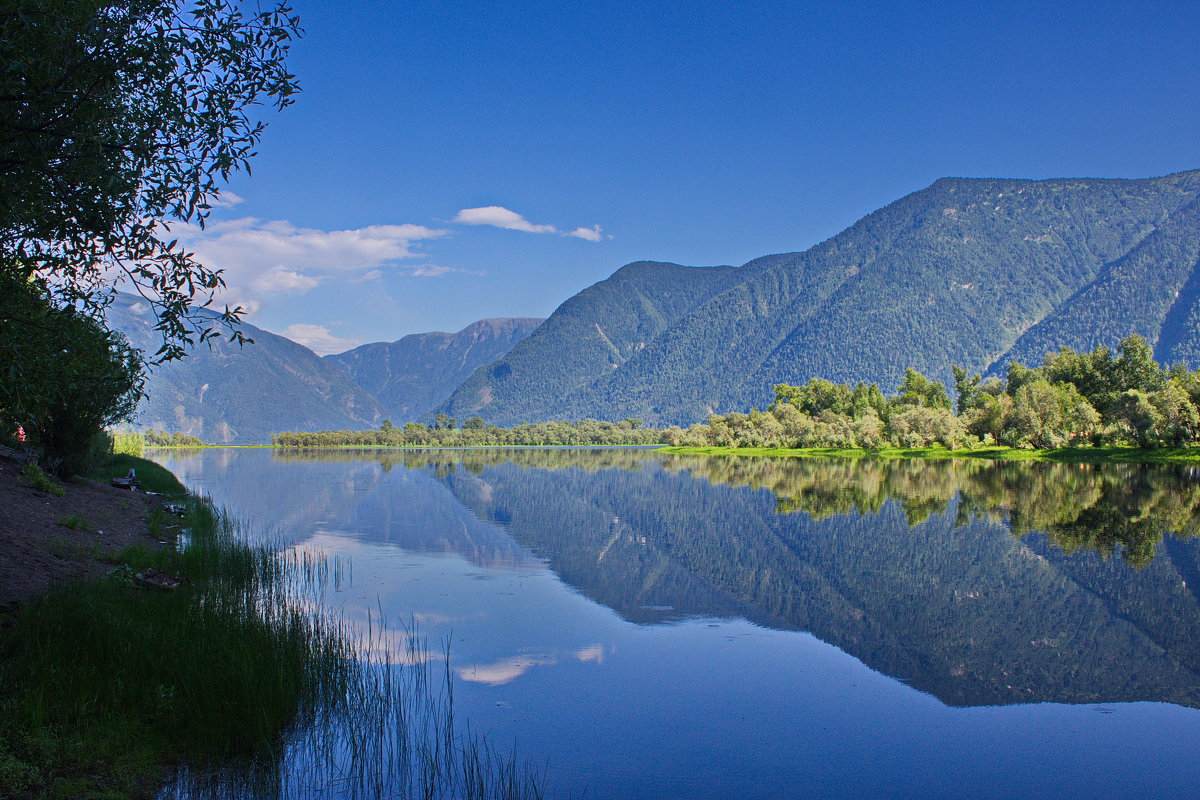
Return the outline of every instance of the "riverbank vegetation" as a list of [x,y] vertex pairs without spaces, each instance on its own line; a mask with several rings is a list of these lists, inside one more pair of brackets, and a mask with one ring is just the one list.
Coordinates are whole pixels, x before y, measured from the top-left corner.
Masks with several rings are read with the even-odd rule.
[[520,424],[507,429],[487,424],[479,417],[470,418],[459,428],[455,419],[440,415],[434,424],[410,423],[398,427],[386,420],[378,430],[356,431],[285,432],[272,435],[273,446],[284,448],[337,447],[432,447],[642,445],[660,444],[665,442],[663,429],[645,428],[639,419],[628,419],[614,423],[590,419],[573,422],[555,421]]
[[1123,448],[1127,450],[1091,451],[1115,456],[1128,455],[1128,449],[1174,449],[1162,455],[1187,456],[1181,449],[1200,443],[1200,373],[1178,366],[1166,370],[1155,361],[1147,343],[1137,335],[1123,340],[1115,353],[1104,346],[1084,354],[1065,348],[1048,356],[1039,368],[1013,363],[1005,379],[970,375],[955,367],[956,404],[942,385],[909,368],[897,394],[888,398],[876,384],[836,384],[816,377],[803,386],[777,385],[775,400],[767,410],[711,416],[707,422],[686,429],[668,428],[663,436],[672,447],[755,449],[768,455],[770,450],[817,449],[819,455],[850,455],[862,451],[912,456],[942,455],[947,451],[971,450],[990,457],[1002,456],[998,446],[1012,450],[1043,451],[1071,448],[1071,457],[1083,456],[1092,448]]
[[1200,459],[1200,374],[1200,370],[1159,366],[1144,339],[1135,335],[1122,340],[1116,352],[1102,346],[1087,354],[1065,348],[1048,356],[1039,368],[1012,363],[1005,378],[974,376],[954,367],[956,401],[943,385],[909,368],[896,394],[889,396],[875,383],[839,384],[816,377],[803,386],[776,385],[774,402],[766,409],[712,416],[690,427],[647,428],[634,418],[615,423],[592,420],[543,422],[500,428],[474,416],[459,428],[455,419],[440,414],[433,424],[409,423],[396,427],[388,420],[376,431],[279,432],[271,438],[276,448],[642,445],[663,444],[697,453],[731,452],[760,455],[862,456],[935,458],[960,456],[1058,460],[1183,461]]

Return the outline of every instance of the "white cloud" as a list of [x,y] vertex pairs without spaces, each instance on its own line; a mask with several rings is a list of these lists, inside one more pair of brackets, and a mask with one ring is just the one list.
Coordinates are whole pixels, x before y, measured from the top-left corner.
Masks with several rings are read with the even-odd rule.
[[279,334],[306,347],[319,355],[325,355],[343,352],[362,343],[358,340],[336,337],[326,326],[304,323],[299,323],[288,326]]
[[580,227],[566,234],[566,235],[595,242],[599,241],[603,238],[601,225],[595,225],[590,228]]
[[399,267],[399,262],[426,255],[413,249],[416,243],[444,237],[449,231],[411,224],[367,226],[363,228],[331,231],[299,227],[285,221],[266,221],[251,217],[213,222],[204,228],[192,225],[175,225],[171,232],[208,267],[223,270],[227,288],[218,298],[220,302],[242,306],[252,313],[260,307],[264,297],[274,294],[302,294],[327,281],[369,280],[379,276],[384,269]]
[[600,241],[603,237],[600,226],[580,227],[572,231],[562,231],[553,225],[532,223],[516,212],[500,206],[461,209],[451,222],[469,225],[486,225],[504,229],[533,233],[546,233],[579,238],[591,241]]
[[303,293],[317,286],[320,281],[316,278],[301,274],[294,271],[279,268],[275,268],[254,279],[250,284],[252,288],[261,293],[277,292],[282,293]]
[[461,273],[480,276],[487,274],[483,271],[432,264],[424,264],[410,268],[406,274],[412,277],[439,277],[451,273]]
[[222,190],[219,197],[211,204],[213,208],[231,208],[244,202],[245,198],[229,190]]
[[552,225],[533,224],[517,213],[508,209],[498,206],[461,209],[452,222],[470,225],[487,225],[499,228],[534,233],[558,233],[557,229]]

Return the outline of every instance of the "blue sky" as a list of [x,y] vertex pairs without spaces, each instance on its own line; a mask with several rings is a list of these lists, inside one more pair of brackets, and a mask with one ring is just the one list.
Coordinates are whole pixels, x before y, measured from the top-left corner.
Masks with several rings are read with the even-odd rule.
[[208,230],[189,241],[198,254],[228,271],[229,296],[253,309],[249,321],[327,352],[430,330],[456,330],[483,316],[546,316],[571,295],[636,259],[737,265],[763,254],[806,249],[880,206],[945,176],[1060,177],[1143,177],[1200,167],[1200,2],[827,3],[689,2],[631,3],[413,3],[293,0],[306,31],[290,62],[304,89],[295,106],[272,116],[251,176],[239,176]]

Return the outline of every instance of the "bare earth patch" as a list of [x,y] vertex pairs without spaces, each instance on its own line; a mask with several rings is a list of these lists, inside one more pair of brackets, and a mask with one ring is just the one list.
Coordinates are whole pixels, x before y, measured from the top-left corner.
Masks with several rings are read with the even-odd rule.
[[[0,450],[0,623],[24,602],[63,582],[103,575],[112,566],[99,559],[135,544],[157,547],[160,543],[150,535],[146,515],[162,503],[156,496],[116,489],[93,481],[61,483],[66,492],[62,498],[29,488],[19,472],[21,465],[10,451]],[[87,528],[72,529],[60,523],[69,518]]]

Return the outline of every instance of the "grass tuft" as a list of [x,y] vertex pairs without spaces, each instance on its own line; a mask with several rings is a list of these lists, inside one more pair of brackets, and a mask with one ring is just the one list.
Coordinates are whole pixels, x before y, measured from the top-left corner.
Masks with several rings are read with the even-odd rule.
[[71,530],[84,531],[89,531],[91,527],[87,519],[82,514],[74,513],[60,519],[58,524]]
[[126,453],[115,453],[104,461],[90,477],[106,483],[113,478],[125,477],[131,469],[135,471],[143,491],[173,496],[186,494],[186,489],[170,471],[155,462]]
[[30,487],[36,490],[61,497],[65,495],[65,489],[61,486],[51,477],[35,462],[30,462],[23,467],[20,472]]

